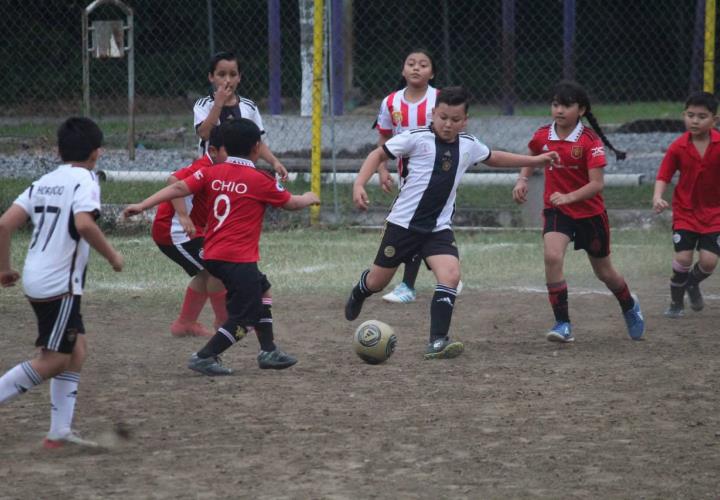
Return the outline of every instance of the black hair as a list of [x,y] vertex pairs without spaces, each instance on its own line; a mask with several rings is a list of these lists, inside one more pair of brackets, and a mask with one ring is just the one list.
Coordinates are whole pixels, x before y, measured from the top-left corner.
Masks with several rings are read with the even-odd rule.
[[220,132],[219,126],[215,126],[211,129],[208,140],[208,145],[219,149],[219,148],[223,146],[222,136]]
[[569,106],[576,103],[581,107],[585,107],[585,116],[593,129],[598,135],[606,146],[614,152],[617,160],[624,160],[626,157],[626,153],[615,148],[606,137],[597,120],[591,111],[591,104],[587,93],[582,86],[573,81],[567,80],[562,80],[554,87],[552,95],[552,100],[565,106]]
[[[431,65],[433,76],[435,72],[436,68],[433,56],[431,54],[427,49],[421,48],[417,48],[408,52],[406,56],[403,60],[403,65],[401,68],[401,72],[404,67],[405,62],[411,54],[420,53],[424,55],[429,59]],[[400,80],[398,84],[395,89],[395,91],[401,90],[408,86],[407,82],[405,78],[401,76]],[[434,76],[427,82],[431,85],[434,84]]]
[[222,60],[235,61],[238,66],[238,70],[240,70],[240,66],[239,62],[235,53],[231,51],[221,51],[214,54],[211,58],[209,62],[209,66],[208,73],[213,74],[216,68],[218,63]]
[[103,142],[103,134],[100,128],[93,120],[83,117],[71,117],[61,124],[57,131],[57,141],[59,153],[62,161],[70,161],[83,162],[88,160],[92,152],[101,147]]
[[465,112],[467,113],[469,106],[469,101],[470,97],[469,94],[465,88],[461,86],[451,86],[440,89],[436,99],[436,108],[439,104],[444,103],[450,106],[464,105]]
[[716,97],[712,94],[704,91],[700,91],[694,93],[689,96],[685,103],[685,110],[690,106],[701,106],[707,108],[713,115],[717,115],[718,105],[718,101]]
[[[401,68],[401,72],[404,67],[405,62],[410,55],[416,53],[420,53],[426,56],[430,61],[430,63],[432,68],[433,76],[435,72],[436,66],[434,60],[431,54],[427,49],[421,48],[417,48],[408,52],[406,56],[403,61],[403,67]],[[398,91],[408,86],[406,79],[402,75],[399,82],[395,87],[394,91]],[[374,129],[377,127],[378,122],[377,118],[373,123],[371,128]],[[428,82],[429,86],[434,84],[434,76]]]
[[219,132],[223,144],[229,156],[242,157],[247,157],[250,153],[255,145],[261,140],[261,132],[257,125],[251,120],[244,118],[232,120],[227,121],[220,125]]

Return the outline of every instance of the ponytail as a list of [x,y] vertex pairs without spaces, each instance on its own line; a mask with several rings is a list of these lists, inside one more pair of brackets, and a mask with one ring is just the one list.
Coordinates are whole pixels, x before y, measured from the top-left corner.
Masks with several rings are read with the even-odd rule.
[[584,115],[587,119],[594,131],[598,134],[602,141],[608,148],[614,152],[615,156],[618,161],[625,160],[627,155],[626,152],[618,150],[612,145],[603,132],[597,120],[590,110],[588,109]]
[[568,80],[564,80],[557,83],[552,92],[553,100],[561,104],[568,106],[576,103],[581,107],[586,109],[584,114],[591,126],[608,148],[614,152],[617,160],[624,160],[627,156],[625,152],[617,149],[612,145],[603,132],[597,120],[591,110],[591,104],[587,92],[576,82]]

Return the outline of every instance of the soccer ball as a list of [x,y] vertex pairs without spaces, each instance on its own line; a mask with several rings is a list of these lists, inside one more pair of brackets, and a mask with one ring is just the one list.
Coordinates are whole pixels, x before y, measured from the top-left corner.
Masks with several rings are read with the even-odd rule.
[[396,347],[397,339],[392,328],[386,323],[376,320],[368,320],[361,324],[355,332],[353,339],[353,347],[357,356],[367,363],[374,365],[382,363],[388,359],[393,353]]

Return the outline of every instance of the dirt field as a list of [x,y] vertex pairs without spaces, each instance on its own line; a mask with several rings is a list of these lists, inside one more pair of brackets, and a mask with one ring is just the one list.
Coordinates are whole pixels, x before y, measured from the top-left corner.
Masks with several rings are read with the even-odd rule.
[[[639,286],[649,327],[645,342],[629,341],[614,298],[599,294],[570,295],[577,343],[566,347],[546,342],[542,334],[550,323],[550,312],[543,294],[469,291],[460,296],[453,321],[454,336],[465,342],[466,354],[452,361],[422,361],[428,318],[428,290],[422,290],[418,304],[392,307],[373,297],[359,319],[378,318],[395,325],[400,347],[388,363],[375,367],[363,364],[350,350],[352,327],[342,317],[343,296],[322,297],[275,295],[276,335],[282,348],[300,357],[299,365],[282,372],[260,371],[255,362],[257,339],[248,338],[225,354],[225,363],[238,371],[232,378],[206,378],[184,368],[188,356],[204,342],[200,339],[173,339],[165,332],[177,305],[138,298],[129,303],[88,293],[83,305],[91,352],[81,383],[75,425],[85,436],[107,439],[115,424],[127,425],[131,437],[110,450],[92,454],[72,450],[44,451],[40,444],[49,420],[47,384],[0,408],[0,498],[493,498],[717,498],[720,494],[720,288],[713,277],[706,288],[708,308],[676,322],[661,318],[666,299],[664,278]],[[30,309],[17,292],[1,292],[0,370],[6,370],[30,354],[35,325]]]

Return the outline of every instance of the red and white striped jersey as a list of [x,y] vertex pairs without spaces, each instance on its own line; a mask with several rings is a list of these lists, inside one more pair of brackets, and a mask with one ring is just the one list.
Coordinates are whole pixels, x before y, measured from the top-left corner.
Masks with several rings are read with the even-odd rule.
[[[159,204],[152,226],[152,238],[158,245],[178,245],[186,242],[191,239],[187,234],[180,223],[179,218],[171,202],[167,201]],[[208,215],[207,200],[202,194],[197,196],[189,195],[184,198],[186,210],[195,226],[195,234],[193,238],[203,237]],[[176,171],[173,175],[179,181],[192,175],[199,170],[213,165],[212,160],[208,154],[204,154],[201,158],[197,159],[189,166]]]
[[392,93],[383,99],[381,104],[376,127],[381,134],[387,136],[394,136],[407,130],[428,126],[431,122],[431,115],[436,103],[436,98],[439,90],[431,86],[428,86],[425,97],[419,101],[414,103],[407,102],[404,97],[407,87]]

